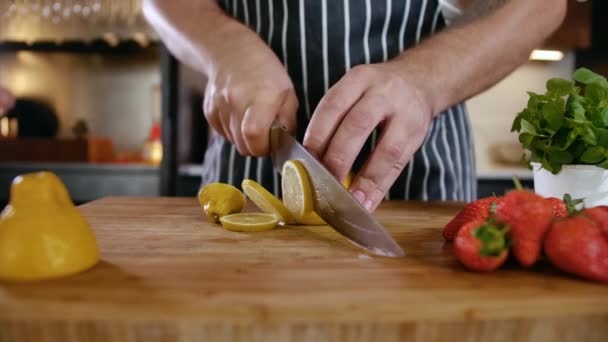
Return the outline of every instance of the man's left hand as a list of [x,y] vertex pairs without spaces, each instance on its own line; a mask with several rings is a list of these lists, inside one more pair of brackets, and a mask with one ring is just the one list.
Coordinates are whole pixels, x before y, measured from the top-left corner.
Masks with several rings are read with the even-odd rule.
[[366,161],[350,187],[354,197],[369,211],[374,211],[406,165],[423,142],[432,120],[433,110],[420,87],[420,83],[414,77],[410,78],[396,62],[356,66],[328,91],[320,102],[311,119],[303,143],[340,181],[345,178],[366,141],[376,127],[380,126],[383,132],[378,136],[375,149]]

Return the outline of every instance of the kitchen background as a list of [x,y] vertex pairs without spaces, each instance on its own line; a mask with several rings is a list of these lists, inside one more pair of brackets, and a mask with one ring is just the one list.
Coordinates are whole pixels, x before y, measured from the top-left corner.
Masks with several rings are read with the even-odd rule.
[[[0,168],[0,204],[7,201],[10,182],[17,174],[44,169],[53,171],[61,176],[77,204],[108,195],[152,196],[157,195],[194,195],[198,189],[200,169],[207,133],[200,107],[205,78],[175,61],[157,41],[141,15],[141,0],[0,0],[0,84],[13,92],[21,100],[16,109],[0,115]],[[510,128],[513,117],[527,102],[527,90],[542,92],[549,77],[569,77],[577,66],[586,66],[604,74],[608,74],[608,42],[603,36],[607,30],[602,22],[608,12],[606,1],[570,1],[568,18],[558,33],[539,49],[539,54],[494,87],[468,101],[474,134],[481,196],[510,187],[512,175],[516,175],[530,185],[531,173],[517,163],[522,152]]]

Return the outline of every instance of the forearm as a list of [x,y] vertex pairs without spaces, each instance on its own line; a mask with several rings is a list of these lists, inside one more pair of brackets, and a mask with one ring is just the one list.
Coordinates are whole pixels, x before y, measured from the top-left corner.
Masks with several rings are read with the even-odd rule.
[[[407,51],[392,61],[404,77],[413,77],[419,80],[421,94],[429,104],[434,115],[488,88],[504,77],[528,59],[531,50],[543,42],[562,23],[566,10],[566,0],[495,0],[491,1],[477,0],[455,26],[434,36],[416,47]],[[496,8],[486,7],[491,2],[497,4]],[[473,13],[480,10],[486,13]]]
[[232,45],[239,44],[256,45],[263,46],[263,43],[253,31],[227,15],[220,9],[215,0],[174,0],[170,1],[160,0],[144,0],[143,5],[144,15],[155,29],[169,50],[182,62],[208,75],[214,70],[214,65],[231,53],[235,53]]

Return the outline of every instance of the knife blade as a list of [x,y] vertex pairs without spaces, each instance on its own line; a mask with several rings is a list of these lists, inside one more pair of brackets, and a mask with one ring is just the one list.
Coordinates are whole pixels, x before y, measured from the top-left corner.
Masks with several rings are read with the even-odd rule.
[[270,138],[272,163],[275,170],[281,173],[283,164],[289,160],[299,160],[308,171],[313,188],[313,200],[314,208],[318,215],[337,231],[354,244],[376,255],[391,257],[401,257],[406,254],[379,222],[365,209],[361,205],[325,167],[282,127],[276,125],[271,128]]

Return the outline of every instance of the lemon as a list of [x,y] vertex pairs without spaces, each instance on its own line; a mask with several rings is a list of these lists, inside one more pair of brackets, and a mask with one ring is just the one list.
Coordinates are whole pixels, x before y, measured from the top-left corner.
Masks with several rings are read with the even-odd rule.
[[220,217],[220,222],[224,228],[231,231],[248,232],[256,232],[270,230],[274,228],[278,223],[278,219],[275,215],[264,213],[238,213]]
[[210,183],[199,190],[198,199],[209,221],[220,222],[219,219],[223,216],[241,212],[245,205],[245,198],[242,192],[236,188],[228,184],[220,183]]
[[272,214],[276,216],[281,222],[288,224],[296,223],[293,217],[285,205],[276,197],[255,181],[246,178],[242,183],[241,186],[247,197],[265,213]]
[[303,225],[319,226],[320,225],[327,225],[327,223],[314,211],[303,217],[296,223]]
[[351,185],[354,175],[352,171],[350,171],[346,177],[343,182],[343,186],[347,189],[349,189]]
[[301,162],[294,160],[290,160],[284,163],[282,171],[282,181],[283,201],[285,205],[297,222],[306,216],[313,212],[312,194],[310,181],[307,172]]

